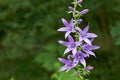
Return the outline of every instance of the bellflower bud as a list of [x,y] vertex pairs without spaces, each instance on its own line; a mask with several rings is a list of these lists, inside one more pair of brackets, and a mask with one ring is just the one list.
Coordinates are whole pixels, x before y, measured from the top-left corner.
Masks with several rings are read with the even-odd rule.
[[73,12],[74,10],[74,8],[70,6],[69,5],[68,9]]
[[83,0],[77,0],[77,4],[81,4]]
[[86,14],[89,10],[90,9],[85,9],[79,12],[80,15]]
[[90,66],[89,66],[84,69],[88,71],[94,70],[92,69],[95,67]]
[[82,19],[78,19],[77,22],[77,24],[80,24],[82,21]]

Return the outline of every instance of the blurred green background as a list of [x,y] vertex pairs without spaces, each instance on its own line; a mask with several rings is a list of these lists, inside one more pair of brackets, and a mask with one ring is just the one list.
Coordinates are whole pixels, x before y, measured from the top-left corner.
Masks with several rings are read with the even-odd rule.
[[[63,56],[63,53],[65,49],[62,45],[58,44],[58,40],[64,39],[64,33],[58,32],[56,30],[64,25],[61,22],[61,18],[63,17],[69,21],[71,17],[71,15],[66,15],[67,8],[72,0],[0,0],[0,80],[10,80],[11,77],[13,77],[17,80],[75,80],[72,74],[73,70],[68,73],[63,72],[59,73],[58,74],[58,70],[61,65],[57,58]],[[99,45],[102,47],[100,49],[95,51],[97,58],[92,57],[87,60],[87,64],[90,65],[94,66],[95,68],[92,72],[88,77],[91,80],[120,80],[120,0],[83,0],[85,1],[81,4],[84,6],[81,10],[84,8],[89,8],[90,12],[86,14],[82,17],[84,20],[81,27],[83,27],[90,21],[91,25],[90,26],[90,31],[88,32],[93,32],[97,34],[98,38],[96,39],[94,44]]]

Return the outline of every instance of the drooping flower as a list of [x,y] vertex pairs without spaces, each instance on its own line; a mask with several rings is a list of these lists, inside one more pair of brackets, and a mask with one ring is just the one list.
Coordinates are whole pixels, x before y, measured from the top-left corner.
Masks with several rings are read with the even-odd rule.
[[89,10],[90,9],[85,9],[79,12],[80,15],[86,14]]
[[88,71],[94,70],[92,69],[95,67],[90,66],[89,66],[84,69]]
[[75,67],[75,66],[79,63],[74,61],[74,63],[72,60],[68,59],[58,58],[58,60],[64,64],[66,64],[60,68],[59,71],[64,71],[65,69],[67,73],[70,69],[71,69]]
[[65,26],[65,27],[60,28],[56,31],[59,31],[66,32],[65,37],[66,39],[71,32],[76,32],[75,28],[74,30],[74,25],[73,20],[72,18],[69,24],[63,17],[62,20],[62,21]]
[[93,39],[93,38],[97,37],[97,35],[93,33],[88,33],[89,25],[86,25],[88,26],[83,29],[85,30],[81,30],[79,27],[75,28],[79,31],[79,37],[80,35],[79,40],[82,41],[82,40],[86,42],[87,44],[92,45],[91,41],[87,38],[89,38]]
[[74,61],[77,62],[79,61],[85,68],[86,66],[86,62],[84,58],[88,56],[84,53],[80,51],[79,52],[78,51],[74,57]]
[[83,44],[82,43],[81,41],[75,42],[74,43],[74,38],[73,40],[72,35],[71,37],[69,34],[68,39],[69,42],[64,41],[60,40],[59,43],[67,47],[67,48],[64,53],[65,54],[71,51],[72,51],[73,55],[75,55],[77,51],[77,47],[81,45],[79,44]]
[[92,50],[95,50],[101,48],[99,46],[93,45],[85,44],[82,46],[82,50],[88,54],[89,55],[87,56],[92,55],[96,57],[93,51],[92,53]]

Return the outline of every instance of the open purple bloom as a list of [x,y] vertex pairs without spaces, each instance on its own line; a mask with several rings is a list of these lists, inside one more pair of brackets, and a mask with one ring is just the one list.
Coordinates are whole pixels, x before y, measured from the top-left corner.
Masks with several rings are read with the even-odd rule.
[[97,35],[93,33],[88,33],[89,25],[86,25],[88,26],[83,29],[85,30],[81,30],[79,27],[75,28],[79,31],[80,38],[79,39],[81,42],[82,40],[86,42],[87,44],[92,45],[90,40],[88,38],[94,39],[93,38],[97,37]]
[[88,71],[94,70],[92,69],[95,67],[90,66],[89,66],[84,69]]
[[95,54],[90,50],[95,50],[101,48],[98,46],[93,45],[85,44],[82,46],[82,50],[88,54],[89,55],[87,56],[92,55],[96,57]]
[[65,46],[67,46],[67,48],[64,53],[64,54],[69,52],[72,51],[73,55],[75,55],[77,51],[77,47],[81,45],[79,44],[82,44],[82,42],[78,41],[79,42],[74,42],[74,38],[73,40],[72,35],[71,37],[69,34],[68,39],[69,42],[64,41],[60,40],[59,43]]
[[77,4],[81,4],[83,0],[77,0]]
[[68,35],[72,32],[76,32],[76,30],[74,28],[73,20],[72,18],[69,24],[63,17],[62,20],[62,21],[65,26],[66,27],[59,28],[58,31],[66,32],[65,37],[66,39]]
[[73,62],[72,60],[68,59],[58,58],[59,61],[65,64],[65,65],[61,67],[59,71],[64,71],[65,69],[67,73],[70,69],[71,69],[75,67],[78,63],[79,62]]
[[89,10],[90,9],[85,9],[79,12],[80,15],[86,14]]
[[85,68],[86,66],[86,62],[84,58],[88,56],[86,54],[81,52],[77,52],[75,56],[74,57],[74,61],[77,62],[79,61],[82,65],[84,65]]

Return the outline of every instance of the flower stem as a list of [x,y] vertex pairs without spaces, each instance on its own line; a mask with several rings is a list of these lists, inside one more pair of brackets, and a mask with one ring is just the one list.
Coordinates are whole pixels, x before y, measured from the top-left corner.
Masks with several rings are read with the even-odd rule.
[[[77,0],[74,0],[73,4],[74,3],[74,12],[73,12],[73,19],[74,19],[74,28],[78,27],[77,21],[82,16],[78,15],[77,10],[76,9],[78,5],[77,3]],[[81,76],[81,74],[79,74],[76,76],[76,80],[84,80],[83,76]],[[75,32],[75,35],[74,36],[75,36],[75,41],[77,42],[77,41],[79,41],[79,37],[78,37],[79,35],[78,32]],[[77,71],[79,71],[79,69],[80,67],[76,67]],[[78,48],[79,48],[79,47]],[[79,49],[78,49],[79,50]]]

